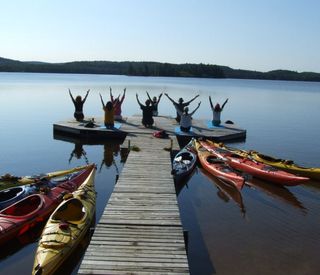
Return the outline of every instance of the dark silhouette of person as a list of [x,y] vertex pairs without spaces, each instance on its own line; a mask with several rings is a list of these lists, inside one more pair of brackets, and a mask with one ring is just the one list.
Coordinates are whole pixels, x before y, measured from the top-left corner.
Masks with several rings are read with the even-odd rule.
[[153,115],[153,111],[154,109],[152,101],[151,102],[148,98],[145,102],[145,105],[144,105],[139,101],[138,94],[136,94],[136,98],[139,105],[142,111],[142,123],[146,128],[150,128],[153,126],[154,122]]
[[151,100],[151,98],[148,92],[146,92],[149,99],[153,104],[153,116],[158,116],[158,105],[161,99],[162,95],[162,92],[158,97],[158,99],[155,95]]
[[74,100],[74,98],[69,88],[69,94],[71,98],[75,108],[74,117],[77,121],[83,121],[84,117],[83,110],[83,106],[89,94],[90,88],[86,93],[86,95],[82,101],[82,98],[79,94]]
[[[176,102],[171,98],[169,96],[166,92],[165,94],[170,101],[174,104],[175,108],[181,112],[183,112],[184,108],[186,107],[200,95],[197,95],[189,101],[188,102],[184,102],[183,98],[179,98],[178,102]],[[181,117],[179,113],[177,112],[175,120],[180,123],[180,121]]]
[[221,112],[222,112],[224,107],[228,101],[228,97],[225,101],[221,107],[220,108],[220,104],[218,103],[214,106],[213,106],[211,98],[211,96],[209,96],[209,100],[212,112],[213,112],[213,116],[212,123],[214,126],[219,126],[221,122],[220,118],[221,116]]

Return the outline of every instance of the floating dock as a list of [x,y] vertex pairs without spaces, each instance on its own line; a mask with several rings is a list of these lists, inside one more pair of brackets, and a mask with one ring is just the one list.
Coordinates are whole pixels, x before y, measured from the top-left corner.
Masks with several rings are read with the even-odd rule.
[[176,135],[180,139],[189,139],[193,137],[203,137],[217,141],[225,141],[242,140],[246,138],[246,130],[240,128],[234,124],[222,124],[221,126],[217,127],[212,126],[209,120],[193,119],[192,124],[193,124],[192,129],[188,134],[180,131],[179,125],[174,118],[163,116],[154,117],[154,127],[150,128],[145,128],[141,123],[141,116],[132,116],[125,119],[119,123],[116,123],[116,128],[109,130],[104,127],[102,118],[95,118],[96,127],[90,128],[85,127],[85,123],[78,122],[73,119],[65,121],[58,122],[53,125],[54,133],[54,137],[57,139],[63,139],[63,136],[73,136],[85,142],[102,139],[111,138],[124,138],[129,134],[151,134],[156,131],[164,130],[171,135]]
[[140,152],[131,150],[117,183],[100,220],[97,225],[78,272],[80,274],[189,274],[189,269],[182,227],[173,179],[171,173],[171,161],[170,148],[173,142],[176,149],[178,147],[175,139],[158,139],[148,135],[132,134],[126,138],[130,140],[131,147],[140,148]]

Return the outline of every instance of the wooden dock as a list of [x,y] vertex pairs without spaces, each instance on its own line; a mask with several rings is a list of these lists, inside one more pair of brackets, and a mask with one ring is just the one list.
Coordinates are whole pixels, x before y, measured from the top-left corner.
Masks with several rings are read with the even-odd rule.
[[[165,130],[168,134],[177,136],[180,139],[189,139],[193,137],[203,137],[215,140],[216,141],[230,141],[234,140],[245,139],[246,135],[246,130],[240,128],[234,124],[222,124],[221,127],[208,127],[209,120],[197,119],[193,119],[192,124],[192,131],[188,133],[184,133],[176,130],[179,129],[179,125],[173,117],[162,116],[154,117],[154,128],[145,128],[141,123],[141,116],[133,116],[124,119],[121,123],[121,127],[119,129],[109,130],[103,127],[85,128],[84,123],[80,123],[72,119],[55,123],[53,124],[54,132],[54,138],[59,139],[63,139],[65,135],[75,137],[81,139],[84,143],[88,142],[96,141],[107,138],[124,138],[129,134],[151,134],[156,131],[161,130]],[[100,126],[103,125],[102,118],[95,118],[96,124]]]
[[117,183],[102,216],[96,228],[90,244],[87,249],[79,270],[79,274],[189,274],[189,269],[179,211],[173,179],[171,175],[171,160],[169,148],[171,144],[171,139],[157,139],[149,135],[136,134],[128,136],[131,146],[139,147],[140,151],[131,151]]

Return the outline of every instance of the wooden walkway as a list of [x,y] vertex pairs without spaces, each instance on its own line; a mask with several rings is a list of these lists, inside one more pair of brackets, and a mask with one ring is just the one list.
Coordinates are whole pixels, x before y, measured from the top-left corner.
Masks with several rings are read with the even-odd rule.
[[170,139],[157,139],[149,135],[130,135],[130,145],[139,147],[141,151],[131,151],[117,183],[101,218],[96,228],[79,270],[79,274],[189,274],[189,269],[179,211],[173,179],[171,175],[171,165],[170,152],[166,148],[170,147]]

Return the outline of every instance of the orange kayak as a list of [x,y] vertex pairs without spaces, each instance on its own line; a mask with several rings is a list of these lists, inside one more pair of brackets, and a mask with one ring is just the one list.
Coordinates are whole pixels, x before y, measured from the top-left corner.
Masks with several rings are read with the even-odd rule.
[[227,150],[226,148],[222,148],[217,146],[213,143],[209,143],[205,141],[200,141],[201,145],[213,154],[221,158],[225,158],[230,166],[237,170],[250,174],[255,177],[269,181],[275,183],[282,185],[291,186],[302,184],[310,179],[306,177],[297,176],[291,173],[284,171],[263,163],[258,162],[254,160],[249,157],[245,157]]
[[245,181],[243,177],[236,171],[233,169],[227,164],[226,164],[224,160],[218,157],[201,146],[201,145],[198,141],[194,141],[198,156],[200,162],[204,169],[205,169],[210,173],[220,179],[224,181],[232,184],[239,190],[241,190],[243,186]]

